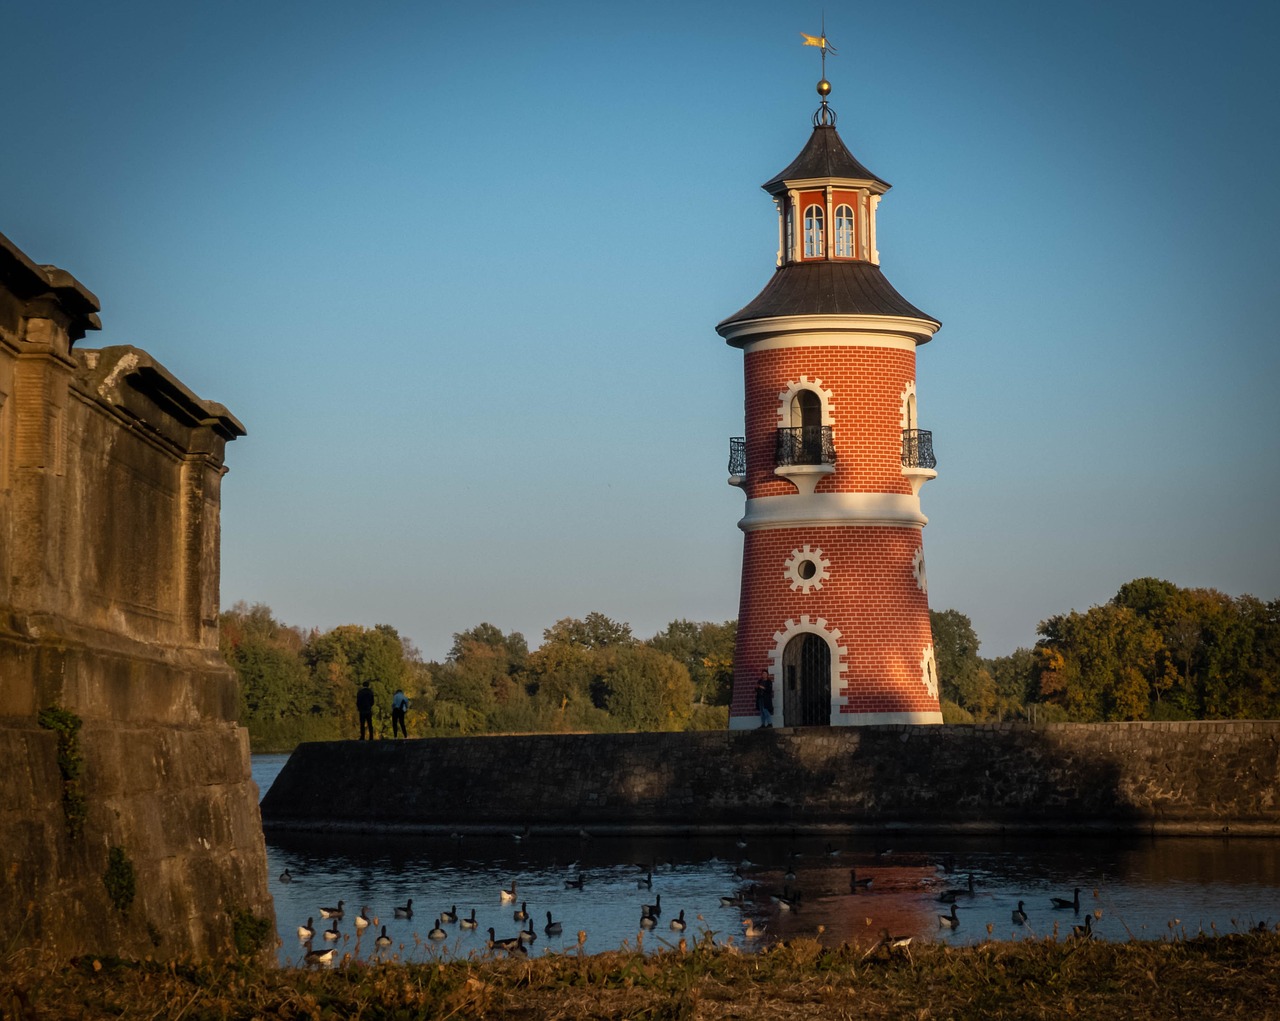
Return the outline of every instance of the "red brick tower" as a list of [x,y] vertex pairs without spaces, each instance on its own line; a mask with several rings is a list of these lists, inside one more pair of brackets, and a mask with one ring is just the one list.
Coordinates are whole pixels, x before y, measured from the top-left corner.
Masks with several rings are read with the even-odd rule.
[[794,162],[763,186],[780,210],[777,271],[755,300],[717,325],[717,332],[744,353],[746,437],[731,440],[730,483],[746,490],[743,567],[730,729],[758,726],[754,691],[763,670],[773,678],[775,726],[942,723],[927,599],[919,489],[936,474],[930,433],[916,428],[915,348],[929,341],[941,324],[899,296],[880,270],[875,221],[877,203],[890,186],[856,161],[839,137],[824,77],[812,135]]

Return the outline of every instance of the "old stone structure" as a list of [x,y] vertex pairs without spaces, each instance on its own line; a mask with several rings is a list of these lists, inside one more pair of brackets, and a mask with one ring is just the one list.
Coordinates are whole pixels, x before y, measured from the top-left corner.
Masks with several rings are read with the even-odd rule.
[[237,681],[218,651],[219,513],[225,444],[245,431],[223,406],[198,398],[145,351],[126,346],[80,351],[75,342],[99,326],[97,298],[66,271],[35,264],[0,234],[0,763],[0,863],[6,894],[0,898],[0,929],[21,945],[67,953],[209,954],[227,943],[235,914],[271,918],[265,854],[245,732],[236,725]]
[[[1217,721],[1207,722],[1084,724],[889,725],[716,732],[484,737],[398,742],[304,744],[296,750],[263,801],[264,826],[281,829],[515,832],[527,825],[539,832],[649,833],[891,830],[987,832],[1088,831],[1175,834],[1280,835],[1280,721]],[[316,785],[317,775],[334,777],[334,783]]]

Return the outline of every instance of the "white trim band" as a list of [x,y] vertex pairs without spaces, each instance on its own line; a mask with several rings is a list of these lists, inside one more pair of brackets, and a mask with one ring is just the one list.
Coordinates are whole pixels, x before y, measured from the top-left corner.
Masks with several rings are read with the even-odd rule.
[[[885,713],[868,713],[840,714],[832,726],[928,725],[943,725],[942,712],[887,712]],[[729,730],[746,730],[759,729],[760,719],[758,714],[731,716],[729,722]]]
[[866,525],[922,528],[928,521],[921,511],[918,497],[904,494],[862,493],[826,493],[822,494],[795,494],[747,499],[744,516],[737,525],[744,531],[812,526]]

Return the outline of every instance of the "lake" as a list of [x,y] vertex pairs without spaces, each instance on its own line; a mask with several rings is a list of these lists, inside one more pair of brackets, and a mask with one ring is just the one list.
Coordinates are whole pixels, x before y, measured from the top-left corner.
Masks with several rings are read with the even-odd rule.
[[[485,953],[489,926],[500,940],[528,925],[512,916],[524,903],[535,926],[531,954],[577,947],[581,932],[587,953],[643,944],[646,951],[709,938],[752,949],[780,939],[815,937],[828,944],[872,942],[886,928],[894,934],[964,945],[989,939],[1065,938],[1090,915],[1094,936],[1110,940],[1183,938],[1280,923],[1280,840],[1269,838],[1028,837],[859,834],[838,838],[649,838],[437,837],[306,833],[268,835],[266,845],[284,964],[298,963],[306,949],[295,929],[313,917],[316,947],[322,947],[320,907],[345,903],[336,944],[341,954],[419,960]],[[264,794],[289,756],[254,755],[253,776]],[[464,918],[474,911],[478,929],[442,923],[446,937],[437,943],[427,938],[441,912],[454,909]],[[641,906],[659,904],[661,912],[654,928],[640,935]],[[958,928],[942,928],[938,916],[952,911],[939,897],[953,890]],[[353,920],[364,905],[375,924],[360,934]],[[379,952],[372,939],[385,924],[392,946]],[[1079,886],[1079,907],[1053,908],[1051,898],[1071,899]],[[564,928],[557,937],[546,934],[547,913]],[[412,899],[412,918],[395,918],[394,910]],[[515,903],[503,903],[499,894],[515,883]],[[1025,904],[1026,924],[1013,923],[1019,900]],[[688,928],[682,933],[669,925],[682,912]],[[871,884],[851,887],[851,871]],[[744,920],[764,935],[747,937]],[[581,889],[565,886],[585,875]],[[279,880],[287,868],[293,882]]]

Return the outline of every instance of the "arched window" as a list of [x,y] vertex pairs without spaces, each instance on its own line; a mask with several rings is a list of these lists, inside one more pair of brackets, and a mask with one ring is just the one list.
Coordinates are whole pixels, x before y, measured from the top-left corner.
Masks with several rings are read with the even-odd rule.
[[804,214],[805,243],[804,254],[806,258],[820,258],[824,256],[824,216],[822,208],[817,204],[806,207]]
[[854,256],[854,213],[852,207],[846,204],[840,204],[835,211],[835,256],[850,258]]
[[803,389],[796,392],[791,402],[790,415],[791,422],[794,463],[803,464],[823,464],[822,404],[819,395],[811,390]]

